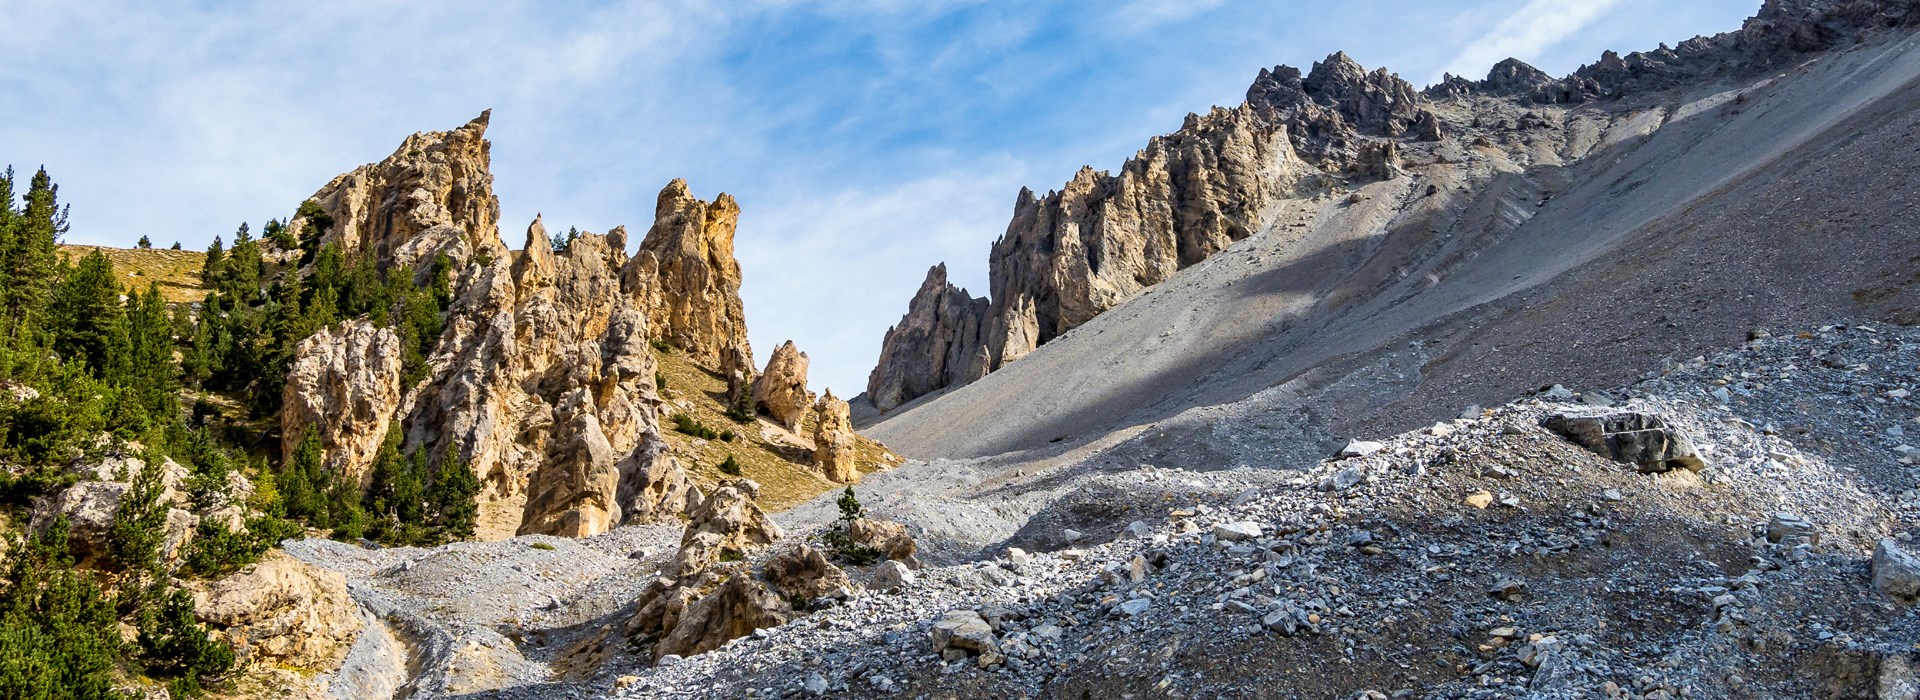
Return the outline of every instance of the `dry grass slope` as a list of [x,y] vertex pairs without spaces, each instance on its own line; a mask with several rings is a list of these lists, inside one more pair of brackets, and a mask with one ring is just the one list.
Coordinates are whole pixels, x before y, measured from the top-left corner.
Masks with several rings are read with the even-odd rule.
[[[762,485],[760,505],[771,511],[785,510],[839,486],[823,478],[809,463],[812,430],[816,419],[811,413],[797,432],[791,432],[761,417],[749,424],[738,424],[724,414],[726,382],[718,373],[698,365],[678,350],[655,351],[660,370],[666,381],[663,395],[675,411],[686,413],[696,421],[715,430],[732,430],[737,436],[733,442],[701,439],[672,430],[671,419],[663,420],[662,433],[691,476],[706,485],[731,477],[718,469],[730,454],[741,465],[744,476]],[[899,464],[901,459],[879,443],[862,436],[857,437],[858,469],[864,474]]]
[[62,253],[76,261],[96,250],[102,251],[112,263],[116,275],[127,288],[145,290],[150,283],[157,283],[168,303],[188,303],[203,300],[205,293],[201,286],[199,276],[205,257],[203,252],[165,249],[130,249],[85,245],[61,245]]

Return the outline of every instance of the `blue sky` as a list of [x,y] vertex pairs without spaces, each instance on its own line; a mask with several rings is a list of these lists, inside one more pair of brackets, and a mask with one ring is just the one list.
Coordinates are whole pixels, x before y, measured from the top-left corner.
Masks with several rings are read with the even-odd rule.
[[503,238],[516,248],[536,211],[549,225],[601,232],[624,223],[637,235],[649,225],[655,194],[670,178],[685,177],[700,197],[732,192],[743,208],[738,242],[749,325],[761,362],[776,344],[792,338],[811,356],[813,386],[849,396],[861,390],[885,329],[897,320],[928,266],[946,260],[955,281],[984,296],[988,245],[1003,232],[1018,188],[1053,189],[1084,164],[1109,170],[1192,112],[1238,103],[1258,68],[1284,63],[1304,67],[1338,49],[1425,86],[1446,70],[1477,77],[1509,54],[1561,75],[1613,48],[1623,52],[1736,28],[1760,0],[1552,0],[1251,2],[1140,0],[1101,3],[872,0],[868,2],[400,2],[269,3],[0,0],[0,161],[27,170],[46,164],[74,211],[69,242],[130,245],[141,236],[198,249],[240,224],[282,216],[336,174],[388,155],[408,132],[456,127],[488,107]]

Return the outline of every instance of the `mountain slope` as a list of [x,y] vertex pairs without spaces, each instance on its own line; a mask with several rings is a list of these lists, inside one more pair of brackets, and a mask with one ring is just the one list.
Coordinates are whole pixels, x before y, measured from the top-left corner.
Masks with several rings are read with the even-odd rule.
[[[1870,43],[1819,54],[1783,70],[1574,106],[1542,104],[1496,95],[1445,96],[1432,104],[1452,131],[1442,143],[1401,143],[1402,177],[1332,187],[1277,203],[1266,228],[965,387],[889,415],[866,432],[911,456],[979,456],[1077,442],[1265,392],[1260,412],[1299,431],[1276,451],[1322,451],[1369,415],[1398,400],[1395,422],[1414,424],[1554,381],[1617,382],[1659,366],[1660,357],[1733,342],[1751,326],[1806,322],[1863,311],[1854,298],[1899,297],[1920,247],[1909,208],[1916,194],[1908,177],[1920,60],[1910,33],[1897,31]],[[1835,194],[1814,200],[1800,190],[1826,184]],[[1818,236],[1780,228],[1809,225]]]

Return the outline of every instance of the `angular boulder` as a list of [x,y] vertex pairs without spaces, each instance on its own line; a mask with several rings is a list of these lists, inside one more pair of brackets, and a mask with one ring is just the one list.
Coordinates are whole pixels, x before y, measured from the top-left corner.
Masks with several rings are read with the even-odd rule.
[[775,557],[765,565],[765,579],[783,594],[789,596],[797,596],[805,600],[813,600],[831,595],[838,591],[851,588],[851,581],[843,570],[830,562],[822,552],[809,546],[803,546]]
[[1592,451],[1615,461],[1636,465],[1641,473],[1658,473],[1681,469],[1698,472],[1705,467],[1704,461],[1698,456],[1691,440],[1682,432],[1657,415],[1641,412],[1622,411],[1602,413],[1556,413],[1546,417],[1543,426]]
[[1884,594],[1909,602],[1920,599],[1920,558],[1908,551],[1898,542],[1890,538],[1882,538],[1875,549],[1870,568],[1871,579],[1875,588]]

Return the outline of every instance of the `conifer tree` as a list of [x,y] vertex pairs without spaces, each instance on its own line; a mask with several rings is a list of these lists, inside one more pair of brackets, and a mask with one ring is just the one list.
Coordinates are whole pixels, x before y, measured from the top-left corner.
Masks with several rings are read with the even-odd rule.
[[24,206],[14,214],[12,170],[8,170],[0,195],[6,198],[5,235],[0,237],[0,302],[9,322],[6,332],[13,333],[24,329],[33,315],[42,307],[58,275],[58,238],[67,231],[67,210],[58,203],[57,188],[43,167],[33,177],[24,199]]
[[48,322],[53,334],[53,348],[61,356],[82,361],[98,375],[105,370],[108,350],[121,312],[120,289],[109,261],[103,253],[96,249],[80,261],[79,266],[69,267],[52,301]]
[[304,519],[316,527],[328,527],[327,504],[323,493],[324,483],[316,484],[315,477],[323,473],[323,453],[317,430],[308,430],[290,459],[283,465],[277,481],[287,517]]
[[477,505],[475,499],[480,489],[480,484],[469,463],[460,457],[459,446],[453,441],[448,439],[446,450],[430,486],[428,500],[436,515],[436,524],[448,539],[461,540],[473,537],[477,516]]
[[225,265],[226,253],[221,236],[215,236],[206,252],[200,277],[203,288],[211,290],[218,288],[221,284]]

